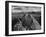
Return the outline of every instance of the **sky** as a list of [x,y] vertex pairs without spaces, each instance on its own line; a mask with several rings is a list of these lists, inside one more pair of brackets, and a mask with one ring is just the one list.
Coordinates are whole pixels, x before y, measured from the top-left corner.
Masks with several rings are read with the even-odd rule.
[[41,7],[37,7],[29,6],[12,6],[12,11],[13,13],[18,12],[40,12],[41,11]]

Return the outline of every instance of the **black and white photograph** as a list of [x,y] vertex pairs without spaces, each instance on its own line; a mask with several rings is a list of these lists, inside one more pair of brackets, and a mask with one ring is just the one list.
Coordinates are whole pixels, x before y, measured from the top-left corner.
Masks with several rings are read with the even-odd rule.
[[23,31],[27,30],[25,31],[30,30],[40,30],[41,28],[41,7],[28,6],[12,6],[12,31]]
[[[37,34],[37,33],[40,34],[40,33],[44,33],[44,3],[32,3],[31,2],[29,3],[29,2],[24,2],[23,4],[22,2],[8,2],[6,3],[7,6],[6,8],[7,8],[6,12],[8,12],[8,15],[6,16],[7,17],[8,21],[5,21],[9,23],[6,25],[7,27],[6,29],[8,29],[8,31],[6,30],[6,33],[7,35],[15,35],[15,34]],[[9,3],[8,5],[7,3]],[[7,32],[9,33],[7,34]],[[7,13],[6,14],[7,14]],[[8,17],[7,16],[8,16]]]

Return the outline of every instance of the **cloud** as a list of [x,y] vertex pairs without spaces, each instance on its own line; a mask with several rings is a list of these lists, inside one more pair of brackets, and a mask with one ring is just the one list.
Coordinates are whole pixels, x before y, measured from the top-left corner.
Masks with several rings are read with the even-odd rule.
[[15,6],[17,7],[13,7],[12,10],[13,14],[15,12],[40,12],[41,11],[41,7],[35,7],[31,6],[33,7],[27,6],[28,7],[24,6]]

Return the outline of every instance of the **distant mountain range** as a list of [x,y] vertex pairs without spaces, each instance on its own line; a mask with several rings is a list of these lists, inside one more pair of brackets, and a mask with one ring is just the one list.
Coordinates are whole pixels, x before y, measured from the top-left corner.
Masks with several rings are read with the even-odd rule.
[[41,12],[17,12],[19,13],[16,12],[11,14],[14,14],[12,15],[17,14],[32,14],[41,15]]

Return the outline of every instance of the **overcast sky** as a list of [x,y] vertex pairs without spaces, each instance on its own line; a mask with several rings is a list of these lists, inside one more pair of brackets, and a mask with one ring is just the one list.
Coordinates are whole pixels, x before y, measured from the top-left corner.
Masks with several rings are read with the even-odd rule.
[[27,6],[12,6],[12,11],[13,13],[18,12],[41,12],[41,7],[35,7],[31,6],[33,7]]

